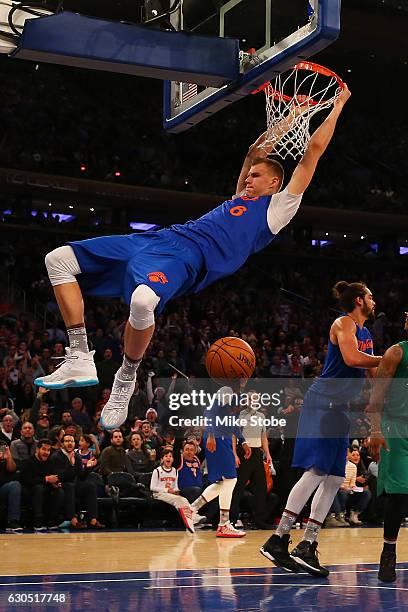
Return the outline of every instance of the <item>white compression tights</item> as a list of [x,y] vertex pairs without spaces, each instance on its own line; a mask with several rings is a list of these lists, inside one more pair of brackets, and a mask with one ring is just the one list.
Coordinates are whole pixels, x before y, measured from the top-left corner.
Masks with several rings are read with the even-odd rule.
[[293,488],[286,504],[286,510],[297,516],[301,511],[312,493],[317,489],[312,502],[310,518],[322,523],[326,517],[332,504],[336,494],[344,480],[344,477],[324,474],[313,468],[304,473],[300,480],[296,484]]
[[226,479],[212,484],[207,487],[202,494],[202,495],[208,503],[219,495],[219,503],[220,509],[224,510],[228,510],[231,505],[232,496],[235,486],[237,479],[233,478],[234,479]]
[[[55,249],[46,255],[45,263],[50,281],[52,286],[76,282],[76,275],[81,274],[81,270],[73,249],[68,245]],[[129,322],[132,327],[137,330],[143,330],[154,324],[154,311],[161,298],[148,286],[141,284],[136,287],[131,297]]]

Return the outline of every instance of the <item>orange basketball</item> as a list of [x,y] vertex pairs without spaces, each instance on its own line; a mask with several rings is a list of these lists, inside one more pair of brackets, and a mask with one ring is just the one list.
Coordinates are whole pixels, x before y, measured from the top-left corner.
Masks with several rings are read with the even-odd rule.
[[207,371],[210,377],[222,384],[228,379],[250,378],[254,371],[256,362],[255,355],[250,345],[240,338],[234,337],[225,337],[218,340],[212,344],[207,353],[205,363]]

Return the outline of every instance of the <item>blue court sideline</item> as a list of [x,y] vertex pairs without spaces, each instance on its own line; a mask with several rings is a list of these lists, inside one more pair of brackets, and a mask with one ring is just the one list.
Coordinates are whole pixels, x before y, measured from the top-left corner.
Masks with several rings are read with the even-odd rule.
[[[17,610],[79,610],[121,612],[140,609],[164,612],[179,612],[214,611],[297,610],[309,612],[319,609],[367,612],[377,611],[408,610],[408,563],[398,564],[396,584],[380,584],[377,579],[378,564],[344,565],[331,566],[331,574],[327,580],[315,579],[306,574],[290,575],[276,568],[218,569],[111,573],[61,574],[51,575],[11,576],[2,577],[0,584],[0,610],[12,611]],[[25,604],[23,594],[30,594],[38,599],[57,595],[59,600],[44,607],[44,603]],[[22,603],[14,604],[10,602],[21,594]],[[62,603],[65,596],[67,604]]]

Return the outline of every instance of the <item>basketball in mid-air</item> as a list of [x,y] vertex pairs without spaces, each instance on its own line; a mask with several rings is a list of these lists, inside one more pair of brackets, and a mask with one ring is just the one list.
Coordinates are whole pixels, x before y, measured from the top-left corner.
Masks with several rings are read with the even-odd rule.
[[225,337],[218,340],[211,345],[206,355],[205,365],[209,376],[216,381],[222,383],[229,379],[250,378],[255,368],[256,360],[255,355],[250,345],[245,341],[240,338],[234,337]]

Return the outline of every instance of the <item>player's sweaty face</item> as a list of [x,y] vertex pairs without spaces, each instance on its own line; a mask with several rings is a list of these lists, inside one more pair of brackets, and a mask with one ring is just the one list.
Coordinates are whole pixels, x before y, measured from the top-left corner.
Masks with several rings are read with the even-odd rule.
[[277,177],[272,175],[265,164],[258,164],[251,167],[245,181],[245,192],[248,197],[255,197],[265,195],[269,195],[275,192]]

